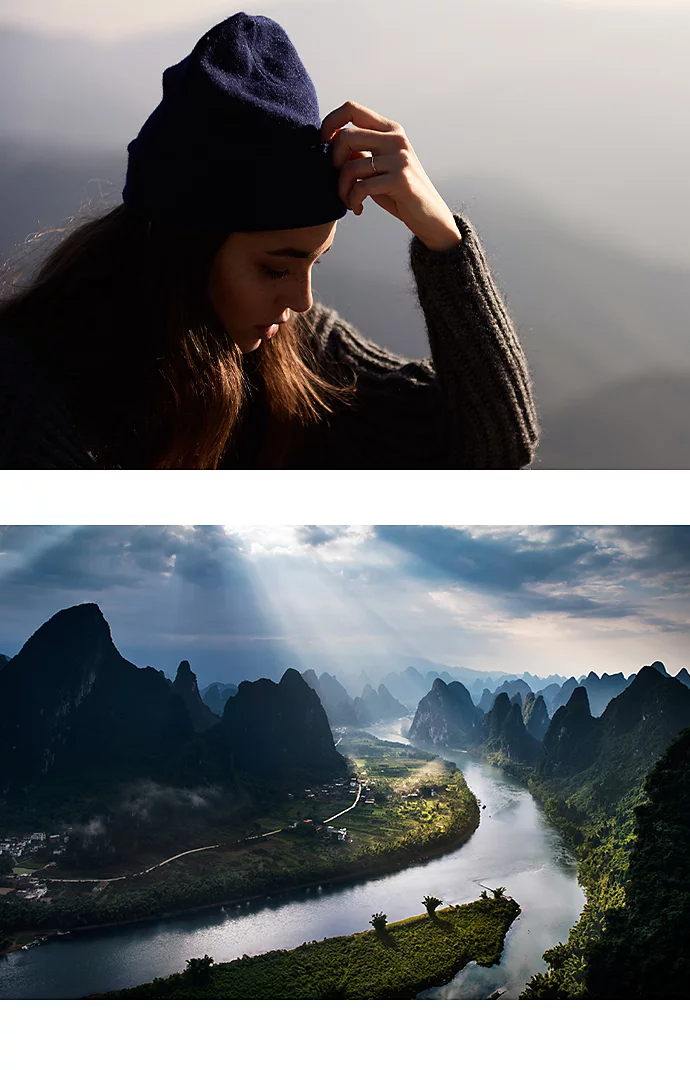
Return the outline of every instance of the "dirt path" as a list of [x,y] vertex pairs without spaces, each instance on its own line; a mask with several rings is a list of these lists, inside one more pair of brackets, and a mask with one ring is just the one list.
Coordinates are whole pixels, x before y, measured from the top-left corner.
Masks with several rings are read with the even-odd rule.
[[326,825],[354,809],[357,805],[361,796],[362,786],[361,781],[358,785],[358,792],[355,800],[351,806],[333,816],[323,820],[322,824]]
[[93,884],[97,883],[104,884],[129,879],[147,874],[175,860],[190,854],[208,850],[217,849],[223,845],[217,844],[189,850],[175,855],[160,862],[137,873],[110,878],[57,878],[41,877],[41,879],[47,883],[86,883]]

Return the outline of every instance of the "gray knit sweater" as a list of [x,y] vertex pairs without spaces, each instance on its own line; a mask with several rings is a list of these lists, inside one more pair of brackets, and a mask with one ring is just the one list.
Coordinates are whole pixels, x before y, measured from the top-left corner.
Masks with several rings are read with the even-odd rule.
[[[410,242],[410,261],[428,333],[432,360],[406,361],[363,337],[333,310],[317,304],[307,314],[315,332],[316,365],[327,378],[355,384],[351,397],[335,404],[329,417],[300,434],[291,446],[284,465],[291,468],[377,469],[522,468],[531,462],[537,438],[537,424],[526,361],[504,303],[492,279],[480,241],[470,223],[462,216],[455,217],[463,239],[457,247],[443,252],[430,251],[415,237]],[[22,341],[0,331],[0,469],[68,469],[101,467],[90,453],[70,413],[69,399],[56,382],[51,382]],[[256,468],[257,435],[245,434],[228,451],[225,467]]]

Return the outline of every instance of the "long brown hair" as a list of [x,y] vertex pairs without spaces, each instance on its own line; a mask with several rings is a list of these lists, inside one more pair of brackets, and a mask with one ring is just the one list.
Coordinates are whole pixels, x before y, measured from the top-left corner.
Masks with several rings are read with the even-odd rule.
[[0,321],[34,342],[43,369],[65,388],[77,423],[99,465],[133,468],[217,468],[248,431],[244,417],[249,399],[258,391],[263,401],[252,413],[263,413],[261,426],[249,429],[255,467],[280,467],[299,428],[322,419],[347,389],[323,377],[315,368],[313,340],[307,318],[295,315],[254,353],[245,358],[217,318],[206,293],[211,262],[227,235],[190,232],[152,225],[122,205],[70,229],[43,261],[35,277],[0,303]]

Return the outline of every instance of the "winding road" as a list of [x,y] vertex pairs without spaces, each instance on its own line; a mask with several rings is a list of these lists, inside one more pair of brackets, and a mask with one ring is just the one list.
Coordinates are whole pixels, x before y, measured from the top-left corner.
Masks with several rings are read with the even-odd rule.
[[[47,883],[79,883],[104,884],[129,879],[147,874],[181,857],[202,851],[216,849],[223,845],[216,844],[193,849],[179,853],[137,873],[119,876],[111,878],[57,878],[41,877],[41,879]],[[35,874],[42,872],[38,869]]]

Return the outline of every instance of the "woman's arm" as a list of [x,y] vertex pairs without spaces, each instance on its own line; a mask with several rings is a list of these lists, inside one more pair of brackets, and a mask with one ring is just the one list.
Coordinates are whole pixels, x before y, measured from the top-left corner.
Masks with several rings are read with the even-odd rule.
[[317,305],[306,316],[314,331],[319,368],[332,380],[353,384],[355,390],[349,403],[337,404],[318,449],[311,451],[318,461],[309,463],[307,454],[297,462],[299,467],[428,469],[473,468],[518,469],[531,463],[537,438],[537,425],[526,362],[504,304],[490,274],[479,239],[467,219],[454,217],[463,239],[458,246],[443,252],[429,250],[415,237],[410,244],[410,258],[430,342],[432,360],[411,361],[395,355],[365,337],[333,310]]
[[416,236],[410,243],[410,260],[427,329],[432,357],[448,410],[451,446],[464,460],[464,468],[521,468],[532,462],[538,436],[538,426],[527,363],[505,304],[494,282],[480,241],[470,222],[459,214],[454,216],[462,237],[461,244],[444,252],[430,251]]
[[531,462],[537,437],[536,416],[526,362],[504,302],[492,278],[481,244],[469,221],[451,211],[427,176],[401,125],[355,102],[349,101],[323,119],[322,139],[333,143],[333,162],[340,172],[338,193],[355,215],[360,215],[366,197],[403,222],[413,234],[410,257],[425,320],[437,379],[433,389],[437,401],[442,398],[442,411],[432,418],[443,422],[446,447],[442,467],[521,468]]

